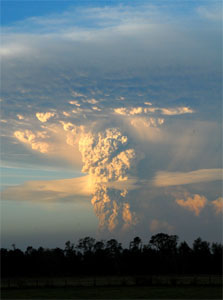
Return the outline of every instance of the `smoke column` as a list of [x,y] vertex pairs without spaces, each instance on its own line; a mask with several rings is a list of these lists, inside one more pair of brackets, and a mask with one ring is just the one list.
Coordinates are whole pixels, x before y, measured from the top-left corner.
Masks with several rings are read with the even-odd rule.
[[94,134],[90,132],[86,133],[82,132],[79,142],[79,149],[82,155],[83,165],[82,171],[90,175],[94,185],[94,189],[93,196],[91,201],[94,207],[94,211],[99,219],[99,228],[112,231],[118,227],[121,229],[126,229],[131,225],[136,223],[136,218],[135,214],[131,212],[129,204],[126,197],[128,192],[126,189],[121,190],[109,187],[109,182],[126,181],[135,161],[136,154],[134,149],[128,147],[128,138],[122,134],[117,128],[110,128],[102,132]]

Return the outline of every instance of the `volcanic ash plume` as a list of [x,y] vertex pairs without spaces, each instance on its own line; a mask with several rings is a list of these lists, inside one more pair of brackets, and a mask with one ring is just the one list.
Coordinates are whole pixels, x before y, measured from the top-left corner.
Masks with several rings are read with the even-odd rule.
[[127,191],[126,189],[120,190],[109,187],[109,182],[126,181],[133,167],[136,155],[134,149],[128,148],[128,140],[126,136],[123,136],[119,130],[114,128],[110,128],[102,132],[96,134],[90,133],[83,133],[79,141],[79,149],[82,155],[83,165],[82,171],[87,173],[91,176],[94,183],[94,191],[92,201],[95,212],[99,219],[99,225],[101,229],[107,228],[111,231],[118,227],[125,229],[136,222],[136,217],[130,210],[130,206],[126,199]]

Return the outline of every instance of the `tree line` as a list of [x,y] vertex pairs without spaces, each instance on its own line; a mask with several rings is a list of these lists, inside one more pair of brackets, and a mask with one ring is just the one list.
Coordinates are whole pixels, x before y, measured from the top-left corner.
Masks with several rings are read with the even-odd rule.
[[12,249],[1,248],[1,274],[2,278],[16,277],[37,276],[82,276],[103,275],[136,275],[199,274],[222,274],[222,263],[223,245],[220,243],[210,243],[199,238],[195,239],[191,248],[185,241],[178,244],[179,237],[175,235],[170,235],[161,233],[152,236],[148,244],[143,244],[140,237],[135,237],[130,243],[128,248],[123,248],[121,244],[115,239],[111,239],[107,241],[102,240],[98,241],[91,237],[87,237],[80,239],[76,245],[67,240],[64,249],[57,248],[51,249],[40,247],[36,249],[30,246],[24,251],[17,249],[14,244]]

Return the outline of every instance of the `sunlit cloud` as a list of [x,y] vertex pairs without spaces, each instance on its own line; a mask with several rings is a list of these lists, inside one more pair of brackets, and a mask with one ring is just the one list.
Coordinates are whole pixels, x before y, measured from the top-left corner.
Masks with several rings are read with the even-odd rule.
[[[57,14],[30,18],[3,29],[3,70],[5,75],[3,79],[4,99],[2,105],[3,111],[1,123],[4,128],[5,145],[6,149],[4,154],[8,161],[26,163],[26,156],[22,159],[24,151],[37,165],[42,159],[44,164],[52,163],[67,166],[75,171],[82,171],[84,177],[67,180],[31,182],[5,189],[3,194],[6,199],[54,202],[59,201],[83,201],[88,197],[99,220],[100,229],[116,232],[136,228],[141,221],[140,216],[146,219],[149,215],[147,223],[151,232],[167,231],[171,233],[176,230],[170,219],[173,208],[178,210],[180,223],[185,212],[184,208],[198,215],[207,204],[207,199],[216,199],[215,189],[222,179],[222,170],[220,164],[221,147],[219,135],[221,119],[216,117],[219,105],[220,60],[218,43],[220,39],[218,33],[206,30],[211,21],[217,20],[215,8],[198,6],[195,10],[202,18],[196,16],[199,20],[191,19],[191,26],[186,22],[191,16],[174,14],[174,19],[169,7],[154,4],[133,6],[129,5],[114,5],[106,7],[91,7],[73,8]],[[183,185],[187,185],[188,193],[183,196],[175,197],[174,208],[172,194]],[[166,218],[162,218],[157,207],[160,198],[167,205]],[[209,205],[218,213],[222,206],[222,201],[219,197]],[[198,183],[209,183],[201,193]],[[159,200],[153,201],[155,193],[159,193]],[[143,210],[147,207],[140,215],[139,210]]]
[[91,104],[96,104],[99,102],[95,99],[93,98],[91,99],[83,100],[83,102]]
[[75,105],[79,107],[80,105],[80,103],[78,101],[74,100],[68,102],[72,105]]
[[51,202],[58,202],[65,201],[74,202],[78,201],[80,204],[83,200],[83,196],[85,200],[88,199],[92,192],[93,188],[92,182],[90,176],[84,176],[79,178],[65,179],[58,180],[40,181],[31,181],[27,182],[22,185],[14,186],[9,187],[3,190],[1,196],[3,200],[26,201],[32,202],[32,201],[40,203]]
[[25,117],[19,114],[17,114],[17,116],[19,120],[23,120],[24,118]]
[[157,173],[153,180],[154,185],[158,187],[167,186],[173,186],[203,182],[222,180],[223,170],[221,169],[200,169],[202,170],[198,170],[189,172],[169,172],[163,171],[157,172]]
[[220,214],[223,213],[223,197],[220,197],[215,200],[210,203],[212,204],[214,209],[216,213],[216,214]]
[[188,197],[185,199],[176,199],[176,203],[180,206],[187,209],[191,211],[197,216],[199,215],[202,209],[206,206],[207,202],[207,198],[204,196],[197,194],[196,194],[192,197]]
[[47,136],[46,132],[40,132],[42,131],[35,132],[35,133],[30,130],[25,130],[24,132],[22,131],[16,131],[14,132],[14,136],[21,142],[28,145],[34,150],[36,150],[42,153],[47,153],[49,149],[49,144],[45,141],[44,141],[47,137]]
[[39,121],[43,123],[47,122],[47,121],[55,115],[55,113],[48,112],[44,113],[38,113],[40,112],[36,113],[36,116]]
[[79,142],[79,149],[82,155],[83,165],[82,172],[87,172],[94,180],[95,184],[93,196],[91,201],[94,207],[95,212],[99,219],[99,226],[103,229],[107,228],[110,231],[114,230],[119,224],[123,229],[133,224],[135,224],[136,220],[134,213],[130,211],[130,206],[126,197],[127,193],[126,189],[119,190],[109,187],[104,183],[111,182],[122,182],[128,180],[128,174],[131,169],[136,156],[135,150],[128,147],[128,138],[115,128],[110,128],[96,134],[92,134],[90,131],[82,135]]
[[[176,115],[186,114],[190,113],[194,113],[194,110],[188,107],[183,107],[169,108],[147,107],[133,107],[131,108],[122,107],[118,108],[115,108],[114,111],[116,114],[125,115],[134,115],[149,114],[153,113],[158,112],[163,115],[173,116]],[[148,105],[148,102],[144,103]],[[151,105],[150,102],[149,105]]]

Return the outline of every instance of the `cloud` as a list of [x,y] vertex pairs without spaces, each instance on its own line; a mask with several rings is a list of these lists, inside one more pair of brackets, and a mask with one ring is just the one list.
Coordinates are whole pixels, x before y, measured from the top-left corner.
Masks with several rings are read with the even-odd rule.
[[92,110],[97,111],[101,111],[101,109],[100,108],[96,106],[92,106]]
[[71,116],[69,112],[64,111],[63,114],[65,117],[70,117]]
[[19,114],[17,114],[18,119],[20,120],[24,120],[24,116],[23,116]]
[[186,114],[190,113],[188,114],[194,113],[194,110],[188,107],[179,107],[175,108],[161,108],[156,110],[160,110],[161,114],[166,115],[177,115]]
[[164,123],[164,119],[162,118],[151,118],[153,117],[147,118],[143,118],[139,117],[137,118],[133,118],[130,120],[130,124],[137,129],[138,128],[147,127],[147,128],[151,127],[156,128],[163,124]]
[[27,46],[29,45],[21,45],[23,44],[9,42],[5,45],[2,45],[1,49],[0,47],[0,56],[4,57],[2,58],[6,58],[17,57],[27,55],[29,54],[31,49]]
[[39,131],[35,132],[35,133],[30,130],[26,130],[24,131],[16,131],[15,130],[14,135],[19,141],[24,143],[30,146],[34,150],[36,150],[42,153],[47,153],[49,150],[49,144],[46,142],[42,140],[45,140],[47,137],[47,135],[45,131]]
[[200,194],[195,194],[194,197],[187,197],[187,199],[186,200],[182,199],[176,199],[176,203],[180,206],[185,208],[193,212],[194,212],[195,215],[198,216],[203,208],[204,208],[207,203],[207,198],[204,196],[198,195]]
[[222,2],[220,5],[220,2],[216,1],[211,5],[207,6],[199,6],[197,9],[198,14],[202,17],[211,21],[221,21],[222,19]]
[[[148,107],[133,107],[129,108],[123,107],[119,107],[121,108],[115,108],[114,111],[115,114],[125,115],[129,116],[130,115],[138,115],[151,113],[155,113],[157,112],[163,115],[173,116],[176,115],[186,114],[190,113],[194,113],[194,110],[188,107],[184,107],[168,108]],[[145,102],[146,105],[153,105],[149,102]]]
[[77,91],[72,91],[71,94],[73,97],[84,97],[86,96],[81,93],[75,92]]
[[[3,79],[2,86],[4,90],[3,117],[5,129],[4,133],[8,138],[4,157],[9,161],[18,161],[21,165],[25,163],[28,155],[37,165],[43,158],[42,163],[68,167],[89,174],[93,187],[91,196],[94,209],[99,219],[100,227],[116,232],[129,228],[139,222],[140,208],[145,218],[151,220],[151,230],[171,230],[168,217],[172,213],[171,209],[164,210],[166,214],[164,218],[159,214],[162,209],[158,209],[159,202],[165,197],[167,207],[171,200],[162,190],[179,189],[178,185],[202,182],[209,182],[202,193],[208,198],[215,199],[217,182],[210,182],[219,180],[219,155],[221,147],[216,124],[221,122],[220,118],[216,117],[219,112],[221,60],[219,42],[221,37],[216,30],[206,30],[210,21],[192,21],[188,28],[188,10],[183,11],[184,4],[177,5],[177,9],[181,10],[181,14],[172,13],[169,7],[161,5],[131,5],[73,8],[65,12],[49,16],[32,18],[3,29],[3,46],[6,50],[2,65]],[[42,183],[43,190],[41,195],[41,185],[36,183],[26,186],[28,198],[32,196],[36,199],[76,199],[76,187],[73,195],[71,190],[73,182],[56,182],[52,188],[49,183]],[[191,194],[201,194],[198,185],[189,186]],[[27,156],[23,154],[24,150],[18,141],[36,151],[29,151]],[[156,172],[159,170],[173,170],[178,172]],[[16,116],[26,116],[22,123]],[[149,180],[155,175],[152,187]],[[63,191],[63,183],[70,192]],[[167,186],[172,187],[167,189],[158,188]],[[188,196],[178,198],[188,200]],[[154,201],[156,192],[159,196]],[[143,211],[148,203],[148,210]],[[181,209],[182,216],[186,212]]]
[[151,232],[153,233],[164,232],[172,233],[174,230],[174,226],[170,225],[169,223],[165,221],[161,221],[156,219],[153,219],[150,223],[149,227]]
[[109,128],[104,131],[95,134],[91,132],[83,133],[79,141],[79,149],[82,155],[83,166],[82,171],[88,173],[94,181],[94,191],[92,201],[95,212],[99,219],[99,225],[101,229],[107,229],[112,232],[118,226],[123,229],[125,229],[136,223],[136,216],[130,209],[130,205],[127,199],[127,189],[122,188],[122,190],[111,188],[105,183],[116,182],[124,182],[128,180],[128,175],[130,171],[134,166],[134,162],[136,159],[136,151],[128,146],[128,138],[124,135],[116,128]]
[[47,122],[47,121],[55,115],[55,113],[48,112],[44,113],[38,113],[40,112],[36,113],[36,116],[39,121],[43,123]]
[[78,101],[74,100],[70,101],[69,100],[69,104],[78,106],[79,107],[81,105]]
[[84,100],[82,101],[90,104],[97,104],[98,102],[99,101],[93,98],[91,99]]
[[165,186],[173,186],[203,182],[207,182],[211,181],[222,180],[222,169],[202,169],[198,170],[189,172],[169,172],[163,171],[157,172],[155,178],[154,176],[153,182],[154,186],[160,187]]
[[214,209],[216,213],[216,214],[220,214],[223,213],[223,197],[220,197],[215,200],[210,203],[212,204]]
[[12,186],[7,188],[3,190],[1,196],[3,200],[26,201],[31,201],[43,203],[46,202],[71,201],[72,202],[78,201],[80,204],[83,199],[88,199],[92,192],[93,187],[91,179],[89,176],[85,176],[78,178],[67,179],[44,181],[30,181],[18,186]]

